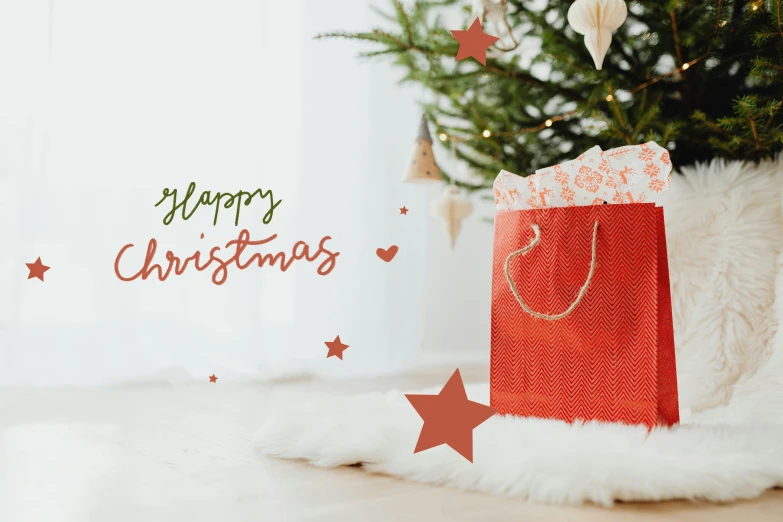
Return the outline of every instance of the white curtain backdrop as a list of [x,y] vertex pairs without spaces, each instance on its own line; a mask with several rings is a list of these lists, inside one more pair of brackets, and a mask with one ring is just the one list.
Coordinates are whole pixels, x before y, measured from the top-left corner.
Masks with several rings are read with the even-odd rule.
[[[316,33],[340,29],[361,30],[380,22],[367,1],[175,0],[0,0],[0,309],[0,385],[89,385],[144,380],[202,380],[214,372],[223,382],[307,372],[323,376],[370,376],[404,370],[416,361],[424,344],[430,356],[487,358],[491,227],[475,216],[467,225],[453,255],[427,207],[439,188],[405,185],[399,181],[419,121],[418,93],[396,85],[400,74],[387,64],[356,61],[359,43],[312,40]],[[137,245],[126,266],[140,266],[150,237],[159,241],[158,263],[169,249],[182,258],[232,240],[243,227],[256,239],[279,234],[267,247],[250,247],[251,252],[288,252],[299,239],[316,249],[323,235],[333,237],[327,245],[340,252],[334,272],[324,277],[315,274],[318,263],[297,262],[285,273],[271,267],[230,270],[225,285],[213,285],[208,271],[122,283],[114,274],[114,258],[125,243]],[[261,223],[268,199],[243,207],[238,228],[227,210],[213,227],[211,208],[201,208],[188,220],[162,224],[168,202],[155,209],[164,187],[185,190],[194,181],[200,191],[270,190],[281,202],[268,226]],[[324,343],[338,335],[349,346],[343,361],[327,358]],[[50,267],[43,282],[27,279],[27,268],[38,256]],[[398,258],[387,265],[376,258],[375,249],[399,244]],[[403,204],[412,210],[406,217],[398,214]]]

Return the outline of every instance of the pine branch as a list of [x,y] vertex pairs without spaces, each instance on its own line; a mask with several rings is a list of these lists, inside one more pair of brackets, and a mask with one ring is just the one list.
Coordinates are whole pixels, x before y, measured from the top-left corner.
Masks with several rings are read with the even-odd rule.
[[676,1],[670,12],[671,25],[673,38],[674,47],[676,52],[677,60],[678,65],[681,66],[683,64],[683,60],[682,53],[680,47],[680,42],[679,38],[677,22],[675,12],[678,3]]
[[752,115],[748,106],[748,101],[744,99],[739,99],[737,102],[743,109],[749,122],[751,131],[754,139],[756,151],[760,150],[761,146],[758,135],[756,130],[755,121]]
[[407,37],[407,42],[409,47],[412,47],[414,44],[413,32],[409,18],[401,2],[396,0],[394,3],[397,16],[398,20],[405,30]]

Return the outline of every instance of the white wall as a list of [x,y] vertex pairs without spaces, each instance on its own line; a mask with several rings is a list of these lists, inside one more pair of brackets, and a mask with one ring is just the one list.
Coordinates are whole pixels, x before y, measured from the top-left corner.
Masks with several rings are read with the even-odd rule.
[[[142,379],[187,380],[217,372],[226,381],[304,371],[332,377],[365,376],[407,369],[424,348],[425,361],[487,360],[492,227],[479,218],[492,215],[486,204],[467,220],[453,252],[428,207],[441,188],[402,184],[401,177],[420,119],[418,90],[396,85],[402,73],[384,62],[359,62],[354,56],[366,46],[356,42],[312,40],[315,33],[337,29],[364,30],[378,22],[365,0],[304,1],[234,0],[194,2],[182,0],[0,0],[0,67],[6,74],[0,90],[0,384],[100,384]],[[129,241],[143,246],[151,236],[178,253],[202,248],[197,234],[204,231],[210,246],[229,240],[236,231],[232,222],[212,227],[209,212],[199,211],[192,220],[162,227],[162,211],[153,207],[163,187],[185,187],[190,180],[214,191],[267,186],[285,200],[269,229],[259,228],[254,235],[278,233],[281,250],[303,238],[312,244],[329,234],[340,247],[339,269],[326,277],[315,276],[313,267],[296,267],[284,274],[268,268],[232,272],[225,286],[212,286],[206,273],[189,273],[165,282],[119,282],[111,270],[117,250]],[[325,361],[323,342],[339,334],[352,348],[344,362]],[[39,256],[51,268],[43,283],[27,278],[25,264]],[[388,266],[374,257],[376,247],[399,244],[402,252]],[[445,166],[450,167],[445,150],[435,151]],[[412,209],[400,217],[398,207]]]

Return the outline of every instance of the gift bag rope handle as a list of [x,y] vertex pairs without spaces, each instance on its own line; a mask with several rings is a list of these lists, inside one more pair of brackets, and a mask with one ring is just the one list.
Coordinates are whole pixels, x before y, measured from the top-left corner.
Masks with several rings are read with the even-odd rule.
[[551,321],[560,319],[565,317],[575,310],[585,295],[593,277],[596,265],[596,253],[598,222],[595,221],[592,240],[592,254],[590,266],[586,281],[581,288],[575,300],[564,312],[553,315],[543,314],[535,311],[528,307],[522,299],[512,279],[510,272],[510,263],[513,258],[519,255],[525,255],[540,243],[540,231],[538,224],[532,224],[531,227],[533,229],[535,236],[527,246],[508,255],[505,261],[505,275],[509,285],[516,299],[525,312],[535,317]]

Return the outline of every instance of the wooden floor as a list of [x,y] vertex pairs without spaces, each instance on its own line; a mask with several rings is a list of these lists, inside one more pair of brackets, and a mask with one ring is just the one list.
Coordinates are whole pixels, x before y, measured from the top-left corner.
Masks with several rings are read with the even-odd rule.
[[[783,521],[783,490],[774,490],[756,500],[721,506],[701,503],[675,502],[652,504],[623,504],[609,510],[593,506],[563,507],[529,504],[517,500],[424,485],[369,474],[354,468],[318,469],[303,463],[258,457],[249,439],[262,420],[259,406],[273,391],[300,390],[349,393],[397,387],[412,388],[443,385],[452,370],[419,372],[403,378],[346,382],[292,381],[275,385],[202,384],[171,387],[143,386],[93,390],[0,390],[0,522],[150,522],[339,521],[344,522],[457,521],[691,521],[728,522]],[[466,382],[486,379],[486,369],[461,369]]]

